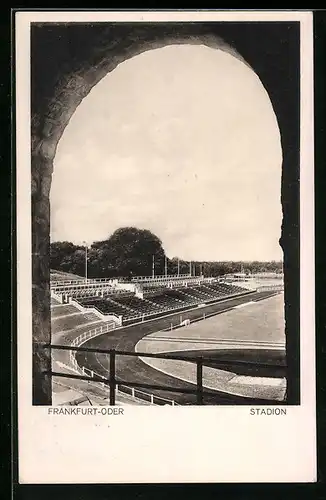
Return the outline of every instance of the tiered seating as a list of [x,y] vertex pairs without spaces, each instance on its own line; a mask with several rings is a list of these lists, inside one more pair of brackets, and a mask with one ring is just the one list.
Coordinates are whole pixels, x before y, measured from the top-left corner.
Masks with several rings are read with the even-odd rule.
[[185,307],[183,306],[187,305],[182,301],[166,294],[162,294],[150,298],[149,300],[155,304],[161,307],[162,310],[166,310]]
[[238,286],[222,283],[211,283],[208,285],[204,285],[209,289],[215,291],[215,292],[219,297],[224,296],[233,295],[231,294],[239,293],[244,291],[244,289]]
[[198,285],[185,287],[174,289],[165,289],[164,293],[155,296],[151,296],[149,300],[161,306],[166,310],[194,306],[202,303],[220,299],[244,291],[242,288],[234,285],[228,285],[216,283],[209,285]]
[[97,315],[93,313],[80,313],[67,316],[60,316],[56,318],[52,318],[51,324],[52,332],[54,333],[61,332],[73,329],[82,325],[88,325],[86,324],[100,321]]
[[[114,295],[108,287],[104,292],[103,297],[97,296],[95,292],[92,296],[84,296],[78,298],[79,303],[85,307],[95,307],[104,314],[113,314],[117,316],[122,316],[123,323],[133,320],[139,321],[139,318],[148,317],[159,314],[163,314],[169,311],[180,310],[228,297],[237,293],[245,291],[241,287],[224,283],[214,282],[196,284],[174,288],[165,288],[160,286],[154,294],[146,295],[144,299],[135,296],[132,292],[124,290],[115,291]],[[74,314],[72,306],[69,303],[66,307],[66,314],[72,314],[72,319],[83,314]],[[60,318],[63,314],[59,306],[54,313],[53,320],[59,322]],[[69,322],[69,316],[66,316],[66,322]]]
[[243,287],[242,287],[235,285],[231,285],[231,284],[229,285],[223,284],[225,288],[223,289],[227,290],[231,290],[231,293],[238,293],[243,292]]
[[87,298],[79,299],[79,302],[84,306],[95,307],[100,310],[104,314],[114,314],[118,316],[126,314],[128,310],[121,305],[106,298],[90,297],[92,298]]
[[233,292],[227,292],[222,289],[219,285],[214,286],[216,285],[208,284],[210,285],[204,285],[204,286],[208,293],[212,294],[212,297],[217,299],[231,294]]
[[[197,297],[192,296],[189,292],[188,294],[188,288],[178,288],[177,290],[173,290],[173,289],[167,291],[166,294],[167,295],[176,299],[183,302],[184,305],[195,305],[199,303],[200,302]],[[190,291],[190,286],[189,289]]]
[[213,300],[219,297],[219,292],[216,291],[209,288],[205,285],[201,285],[198,287],[196,287],[196,290],[200,291],[207,301],[208,300]]
[[149,297],[154,295],[158,295],[165,292],[167,288],[165,286],[161,286],[151,287],[144,286],[143,290],[144,296],[148,296]]
[[146,300],[141,299],[132,295],[128,297],[115,297],[115,302],[119,303],[132,309],[138,313],[145,314],[154,314],[160,311],[160,308],[155,304]]
[[202,291],[200,287],[187,287],[186,292],[192,296],[198,299],[200,301],[211,300],[215,297],[213,295]]

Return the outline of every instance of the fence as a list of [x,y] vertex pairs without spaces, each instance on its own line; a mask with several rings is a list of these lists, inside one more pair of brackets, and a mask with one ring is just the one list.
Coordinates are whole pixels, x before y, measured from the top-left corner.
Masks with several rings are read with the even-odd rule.
[[113,283],[115,280],[111,278],[80,278],[78,279],[70,279],[54,280],[50,280],[50,284],[51,288],[60,286],[81,285],[86,284],[107,283]]
[[280,291],[278,292],[284,291],[284,284],[274,285],[268,285],[260,284],[257,286],[257,290],[258,292],[267,291]]
[[[145,400],[152,404],[159,404],[176,405],[174,400],[164,398],[154,394],[141,391],[142,388],[163,391],[186,394],[196,394],[196,398],[197,404],[203,404],[203,388],[202,379],[203,359],[199,359],[187,358],[183,356],[175,356],[163,354],[153,354],[100,349],[96,348],[88,348],[80,346],[46,345],[45,348],[50,348],[53,350],[71,350],[70,358],[74,368],[81,375],[75,375],[61,372],[51,371],[49,374],[53,377],[60,377],[72,379],[89,381],[101,384],[104,387],[109,386],[109,399],[111,407],[116,404],[116,395],[120,392],[130,394],[132,397]],[[155,384],[140,383],[131,381],[125,381],[117,379],[116,374],[116,356],[126,356],[149,357],[182,360],[192,362],[196,362],[197,368],[197,384],[196,389],[180,388]],[[109,367],[109,377],[105,377],[96,373],[92,370],[84,367],[80,368],[72,351],[79,352],[87,352],[107,354],[110,360]]]
[[[85,376],[89,375],[92,379],[96,378],[104,381],[100,383],[102,387],[106,387],[105,377],[95,371],[79,365],[76,359],[76,351],[75,347],[80,347],[89,340],[98,336],[112,331],[116,326],[114,323],[110,329],[110,325],[105,325],[87,332],[85,332],[76,338],[75,338],[70,347],[70,362],[74,370]],[[120,392],[128,395],[135,399],[141,399],[153,404],[168,404],[174,406],[176,403],[172,400],[139,390],[124,384],[116,384],[115,389],[116,396]],[[60,347],[55,346],[51,346],[55,349]]]
[[[49,376],[62,377],[72,379],[98,383],[109,387],[109,399],[111,407],[116,404],[116,397],[117,391],[123,392],[124,388],[128,387],[131,395],[141,397],[145,394],[151,404],[176,404],[172,401],[157,395],[137,390],[144,389],[169,392],[196,396],[196,405],[204,405],[204,394],[220,396],[218,391],[204,390],[203,383],[203,373],[204,359],[201,357],[196,357],[158,353],[132,352],[96,348],[63,346],[64,345],[46,345],[45,348],[83,352],[104,354],[109,355],[109,377],[101,376],[87,368],[81,369],[81,374],[77,375],[52,371],[48,372]],[[195,388],[181,387],[121,380],[116,377],[116,356],[128,356],[144,358],[156,358],[180,361],[184,361],[196,364],[196,381]],[[247,404],[275,404],[275,401],[256,398],[251,398],[242,396],[228,395],[224,393],[224,398],[228,398],[228,404],[234,404],[238,403]],[[220,360],[221,365],[226,366],[246,366],[251,365],[254,367],[258,366],[271,367],[271,364],[259,363],[251,361],[233,361],[225,360]],[[216,365],[219,361],[215,358],[205,357],[205,362],[214,362]],[[189,382],[188,386],[194,385]]]

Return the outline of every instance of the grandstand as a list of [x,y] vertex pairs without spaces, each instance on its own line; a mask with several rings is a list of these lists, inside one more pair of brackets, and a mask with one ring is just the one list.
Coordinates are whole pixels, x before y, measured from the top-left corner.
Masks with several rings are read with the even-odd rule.
[[[251,292],[235,284],[227,284],[212,278],[185,276],[163,276],[152,278],[146,277],[134,278],[130,281],[115,280],[109,279],[73,280],[51,281],[51,299],[53,304],[71,304],[79,309],[79,316],[75,314],[74,318],[79,319],[81,324],[85,321],[94,322],[98,319],[105,319],[106,315],[114,316],[120,324],[143,321],[149,318],[167,314],[171,312],[180,311],[206,304],[210,304],[234,296]],[[62,329],[66,318],[68,326],[73,320],[67,313],[65,319],[60,320],[57,312],[53,323],[58,325]],[[92,313],[87,312],[91,307]]]

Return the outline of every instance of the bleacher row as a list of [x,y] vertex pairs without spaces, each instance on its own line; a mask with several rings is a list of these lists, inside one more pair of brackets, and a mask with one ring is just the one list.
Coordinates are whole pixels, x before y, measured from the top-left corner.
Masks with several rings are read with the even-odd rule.
[[95,296],[91,297],[77,297],[78,302],[85,307],[94,307],[105,314],[114,314],[121,317],[124,323],[128,321],[146,316],[160,315],[169,311],[188,308],[194,306],[214,301],[233,295],[244,292],[244,289],[238,286],[221,283],[211,283],[194,286],[183,287],[175,289],[171,289],[167,288],[159,291],[156,295],[146,293],[146,288],[144,291],[144,298],[142,299],[131,293],[122,295],[113,295],[104,293],[102,297]]
[[52,286],[51,288],[54,293],[64,293],[71,296],[76,297],[91,297],[96,295],[99,293],[108,295],[111,294],[115,295],[119,293],[125,293],[125,290],[116,288],[109,284],[94,283],[86,284],[82,283],[82,287],[80,284],[68,285],[61,285],[57,283],[56,286]]

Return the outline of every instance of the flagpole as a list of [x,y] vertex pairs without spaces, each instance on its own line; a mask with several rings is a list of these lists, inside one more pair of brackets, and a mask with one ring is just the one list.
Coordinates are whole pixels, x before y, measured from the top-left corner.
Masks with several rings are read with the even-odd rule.
[[88,278],[88,256],[87,254],[88,250],[87,243],[85,242],[83,242],[85,246],[85,281],[87,284]]

